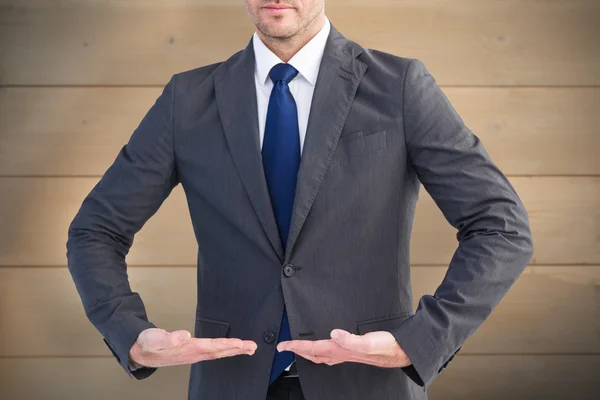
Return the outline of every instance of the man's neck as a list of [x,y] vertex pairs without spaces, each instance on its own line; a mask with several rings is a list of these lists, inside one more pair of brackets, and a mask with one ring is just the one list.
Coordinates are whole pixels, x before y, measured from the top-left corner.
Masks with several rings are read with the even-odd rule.
[[326,20],[323,13],[312,22],[306,29],[291,37],[284,39],[269,37],[264,35],[259,31],[256,32],[265,45],[268,48],[284,62],[287,62],[303,47],[323,28]]

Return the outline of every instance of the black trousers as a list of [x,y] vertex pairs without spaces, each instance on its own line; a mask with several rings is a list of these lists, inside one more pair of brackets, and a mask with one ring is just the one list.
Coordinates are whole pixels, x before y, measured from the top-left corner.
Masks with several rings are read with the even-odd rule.
[[266,400],[303,400],[305,399],[301,388],[299,378],[297,377],[287,377],[287,378],[280,376],[271,384],[269,386]]

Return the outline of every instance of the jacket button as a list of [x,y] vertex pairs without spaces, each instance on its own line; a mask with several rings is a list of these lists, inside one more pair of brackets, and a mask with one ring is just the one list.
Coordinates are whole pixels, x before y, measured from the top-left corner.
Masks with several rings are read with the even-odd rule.
[[268,331],[270,332],[265,332],[263,337],[265,342],[271,344],[269,343],[273,343],[275,339],[275,335],[272,332]]
[[290,277],[294,275],[295,273],[295,269],[293,265],[291,264],[286,264],[283,269],[284,274],[286,277]]

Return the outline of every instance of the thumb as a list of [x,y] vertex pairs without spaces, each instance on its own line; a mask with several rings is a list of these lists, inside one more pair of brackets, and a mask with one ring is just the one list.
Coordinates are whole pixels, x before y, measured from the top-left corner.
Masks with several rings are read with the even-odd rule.
[[338,343],[341,347],[345,348],[349,347],[350,343],[349,343],[352,339],[352,337],[350,333],[344,330],[340,329],[335,329],[331,331],[330,335],[333,340]]
[[188,342],[191,338],[191,334],[189,331],[185,330],[178,330],[170,333],[170,340],[171,344],[175,346]]
[[372,338],[367,339],[364,335],[356,335],[347,331],[340,329],[333,329],[330,334],[331,338],[341,347],[347,350],[363,352],[367,352],[372,345]]

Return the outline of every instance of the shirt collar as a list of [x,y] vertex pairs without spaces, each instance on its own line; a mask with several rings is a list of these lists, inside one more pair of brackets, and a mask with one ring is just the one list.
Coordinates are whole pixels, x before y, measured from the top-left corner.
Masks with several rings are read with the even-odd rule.
[[[311,85],[315,86],[326,42],[330,31],[330,21],[326,18],[325,24],[319,32],[290,59],[288,63],[294,67]],[[255,32],[253,35],[253,46],[255,57],[255,74],[260,84],[267,84],[268,74],[274,65],[284,62],[269,49]]]

